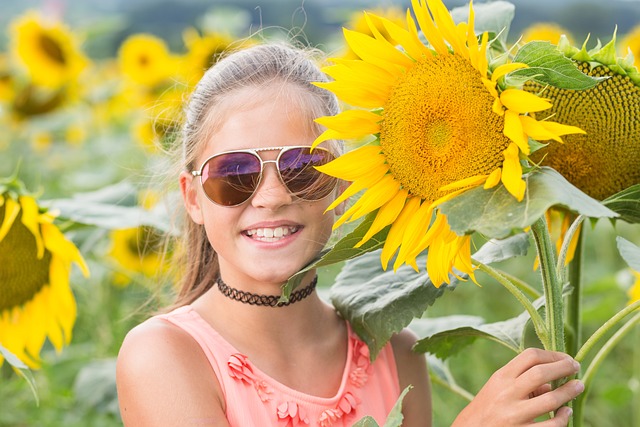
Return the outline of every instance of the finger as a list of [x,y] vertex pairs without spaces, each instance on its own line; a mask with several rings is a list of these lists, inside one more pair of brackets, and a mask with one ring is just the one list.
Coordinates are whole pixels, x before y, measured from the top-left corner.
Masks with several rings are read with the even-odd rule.
[[567,359],[572,360],[566,353],[551,351],[534,348],[528,348],[514,358],[502,368],[504,374],[509,375],[515,378],[528,370],[532,367],[537,365],[551,363]]
[[548,384],[544,384],[537,389],[530,393],[529,397],[531,398],[539,396],[552,390],[552,389],[551,385],[547,383]]
[[584,389],[584,385],[581,381],[573,380],[566,383],[554,390],[533,398],[529,400],[523,410],[528,417],[535,418],[539,416],[556,410],[579,395]]
[[525,396],[536,390],[540,387],[549,382],[576,374],[579,370],[580,365],[571,358],[566,357],[562,359],[551,363],[540,364],[533,366],[517,378],[515,392]]
[[558,410],[554,417],[550,419],[536,423],[536,427],[564,427],[568,425],[569,419],[572,413],[572,409],[566,406],[564,406]]

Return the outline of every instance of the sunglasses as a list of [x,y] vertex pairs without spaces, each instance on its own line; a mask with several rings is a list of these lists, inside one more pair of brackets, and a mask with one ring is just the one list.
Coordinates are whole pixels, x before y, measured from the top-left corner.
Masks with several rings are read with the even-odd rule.
[[[229,207],[241,205],[251,198],[259,186],[262,178],[265,164],[274,163],[278,172],[280,180],[290,193],[296,197],[308,201],[316,201],[327,197],[335,187],[337,180],[319,171],[314,167],[323,165],[336,158],[329,150],[322,148],[315,148],[312,152],[310,146],[287,146],[229,151],[213,155],[204,161],[200,169],[190,172],[194,177],[199,176],[205,194],[209,200],[218,205]],[[279,150],[276,160],[264,160],[259,156],[258,152]]]

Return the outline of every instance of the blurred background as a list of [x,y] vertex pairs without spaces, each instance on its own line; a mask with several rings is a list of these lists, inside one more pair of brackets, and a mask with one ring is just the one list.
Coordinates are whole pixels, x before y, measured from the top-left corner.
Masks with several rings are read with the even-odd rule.
[[[362,28],[361,10],[367,9],[401,21],[410,1],[320,0],[34,0],[6,1],[0,3],[0,136],[0,178],[16,174],[44,208],[51,207],[62,212],[57,226],[76,244],[90,267],[90,279],[74,268],[69,282],[77,304],[72,341],[61,351],[46,340],[36,363],[31,364],[38,403],[27,381],[19,377],[6,362],[0,368],[0,426],[121,426],[115,392],[114,361],[125,334],[136,324],[171,301],[172,277],[160,252],[163,231],[174,231],[164,206],[173,204],[167,150],[171,150],[179,126],[182,102],[203,72],[227,47],[256,42],[257,38],[292,38],[336,56],[350,55],[343,43],[341,27]],[[592,48],[598,39],[607,44],[616,30],[622,46],[618,55],[625,56],[628,46],[640,57],[640,0],[511,0],[516,7],[508,38],[511,42],[536,36],[555,42],[561,32],[579,47],[589,34]],[[640,333],[636,332],[614,351],[595,380],[586,417],[589,426],[640,426],[640,349]],[[628,302],[627,291],[634,279],[616,252],[613,225],[603,220],[590,229],[596,243],[585,248],[588,258],[600,261],[585,266],[585,320],[590,333]],[[443,297],[426,315],[473,314],[494,322],[520,314],[503,288],[490,285],[480,288],[470,283]],[[449,362],[461,385],[475,392],[494,370],[511,357],[507,350],[490,342],[479,342]],[[447,426],[466,402],[460,396],[434,385],[434,425]],[[530,254],[525,262],[506,262],[504,268],[521,278],[537,281],[537,272],[530,271],[534,255]],[[324,296],[340,266],[325,269],[320,289]],[[616,231],[639,237],[638,230],[621,223]],[[12,302],[0,299],[0,317],[9,314]],[[13,249],[5,247],[0,250],[0,261],[9,260]],[[466,5],[466,1],[444,1],[449,8]]]

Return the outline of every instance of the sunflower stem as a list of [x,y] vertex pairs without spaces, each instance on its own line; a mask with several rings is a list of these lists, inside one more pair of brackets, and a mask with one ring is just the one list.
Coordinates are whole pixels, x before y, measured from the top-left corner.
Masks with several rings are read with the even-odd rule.
[[[582,273],[583,243],[584,239],[581,227],[584,217],[580,215],[573,223],[566,235],[559,256],[557,268],[559,277],[564,277],[563,273],[568,273],[568,277],[566,281],[571,285],[572,290],[567,301],[567,322],[571,333],[567,338],[567,352],[574,357],[582,344],[582,330],[581,326],[582,306]],[[574,255],[573,260],[565,267],[565,262],[570,245],[576,232],[579,233]]]
[[[601,348],[590,363],[581,379],[585,386],[585,391],[576,398],[573,406],[574,412],[573,416],[574,422],[574,427],[582,427],[584,407],[590,384],[594,374],[607,356],[611,351],[622,339],[627,333],[631,331],[636,324],[640,323],[640,313],[637,313],[614,334],[611,337]],[[636,309],[640,306],[634,303]],[[639,301],[635,303],[640,303]]]
[[472,259],[473,264],[493,278],[506,288],[520,303],[530,315],[536,334],[546,349],[549,345],[549,332],[545,324],[544,320],[538,312],[534,305],[520,289],[499,271],[489,266]]
[[545,349],[556,351],[564,351],[565,347],[564,338],[564,319],[562,294],[562,290],[555,267],[555,258],[553,246],[549,233],[545,219],[541,217],[531,227],[538,255],[546,305],[546,326],[550,336]]

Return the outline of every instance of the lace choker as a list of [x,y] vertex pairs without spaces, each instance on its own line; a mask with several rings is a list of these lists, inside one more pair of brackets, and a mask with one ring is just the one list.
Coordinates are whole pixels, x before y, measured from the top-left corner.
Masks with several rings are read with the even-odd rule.
[[230,287],[219,277],[216,282],[218,288],[223,295],[231,299],[242,303],[259,306],[280,307],[287,306],[303,299],[310,295],[315,289],[317,282],[317,277],[316,275],[309,285],[302,289],[292,292],[287,302],[279,302],[281,297],[278,295],[263,295],[247,292]]

